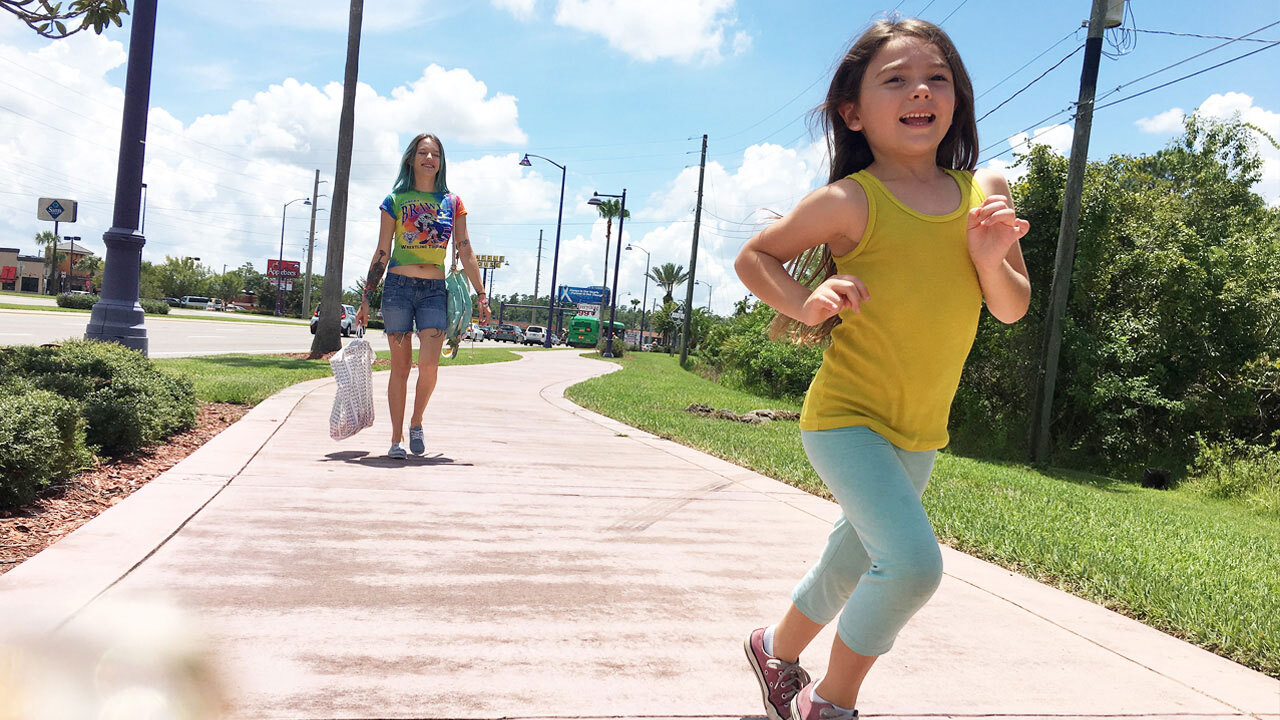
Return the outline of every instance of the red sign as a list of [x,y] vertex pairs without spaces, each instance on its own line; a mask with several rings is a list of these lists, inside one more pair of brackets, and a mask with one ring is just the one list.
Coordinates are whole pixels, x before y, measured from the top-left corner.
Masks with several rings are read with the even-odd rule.
[[0,281],[7,282],[12,282],[16,279],[17,270],[17,266],[5,266],[0,269]]
[[[296,278],[300,276],[300,261],[284,261],[282,265],[283,267],[283,277],[286,279]],[[266,274],[268,278],[275,278],[280,274],[279,270],[281,263],[276,259],[268,259],[267,264],[267,272]]]

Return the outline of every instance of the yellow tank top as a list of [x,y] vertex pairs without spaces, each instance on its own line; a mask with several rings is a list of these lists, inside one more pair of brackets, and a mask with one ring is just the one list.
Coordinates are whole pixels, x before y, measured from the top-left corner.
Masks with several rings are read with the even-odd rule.
[[974,340],[982,305],[982,292],[967,249],[966,228],[968,211],[985,200],[985,195],[968,172],[947,170],[961,188],[961,202],[953,212],[937,216],[920,213],[905,206],[875,177],[865,170],[850,175],[865,191],[868,203],[866,228],[855,250],[835,259],[837,273],[855,275],[865,283],[871,296],[858,313],[844,311],[807,393],[799,426],[805,431],[864,425],[878,432],[895,445],[909,451],[936,449],[948,444],[947,421],[963,366]]

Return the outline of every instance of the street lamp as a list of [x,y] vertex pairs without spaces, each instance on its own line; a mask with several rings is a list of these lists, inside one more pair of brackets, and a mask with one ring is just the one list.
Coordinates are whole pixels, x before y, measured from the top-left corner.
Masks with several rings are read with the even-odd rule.
[[276,281],[277,287],[277,298],[274,315],[279,316],[283,315],[282,293],[283,285],[283,251],[285,228],[285,223],[287,216],[287,207],[296,202],[302,202],[306,205],[311,205],[311,198],[298,198],[285,203],[282,208],[282,225]]
[[[554,328],[556,321],[555,313],[556,295],[556,280],[558,265],[558,254],[560,242],[561,226],[566,171],[566,167],[540,155],[526,153],[518,164],[526,168],[531,166],[530,157],[540,158],[554,165],[562,170],[562,179],[559,208],[557,222],[555,247],[553,257],[553,263],[551,281],[551,288],[548,311],[548,328]],[[547,332],[544,341],[544,347],[550,348],[552,332]]]
[[601,197],[621,198],[619,217],[619,241],[616,246],[615,257],[615,270],[610,299],[610,314],[609,323],[606,333],[606,349],[603,357],[613,358],[612,347],[614,332],[613,324],[615,320],[618,276],[618,266],[620,262],[623,234],[623,225],[626,214],[625,204],[626,198],[626,189],[624,188],[621,195],[593,193],[593,197],[587,203],[591,205],[602,205]]
[[[489,278],[489,283],[487,286],[487,291],[490,296],[496,298],[494,287],[496,280],[496,272],[498,265],[490,269]],[[510,263],[506,261],[504,261],[501,266],[509,267]]]
[[626,248],[628,251],[633,250],[638,250],[646,254],[646,266],[643,296],[641,306],[640,333],[640,344],[643,349],[644,342],[644,325],[645,313],[647,302],[647,288],[649,281],[650,252],[632,243],[628,243]]
[[711,307],[712,285],[708,282],[700,280],[695,280],[695,283],[705,285],[708,287],[708,302],[707,307],[709,314],[711,311]]

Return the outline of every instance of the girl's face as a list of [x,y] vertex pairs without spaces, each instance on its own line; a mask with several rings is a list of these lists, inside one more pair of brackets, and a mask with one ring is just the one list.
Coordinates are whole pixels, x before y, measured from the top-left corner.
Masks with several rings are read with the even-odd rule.
[[951,124],[956,102],[952,72],[941,51],[934,45],[918,38],[901,36],[888,41],[871,59],[862,80],[859,103],[847,103],[839,108],[841,116],[851,130],[863,132],[874,153],[934,156]]
[[429,176],[434,176],[438,170],[440,161],[441,153],[438,143],[433,138],[423,138],[418,144],[413,161],[415,172]]

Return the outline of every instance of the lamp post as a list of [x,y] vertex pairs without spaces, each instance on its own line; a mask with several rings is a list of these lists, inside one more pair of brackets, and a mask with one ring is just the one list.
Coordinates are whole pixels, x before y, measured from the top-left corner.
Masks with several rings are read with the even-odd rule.
[[647,302],[647,288],[649,281],[650,252],[632,243],[628,243],[626,250],[638,250],[646,254],[646,266],[644,287],[641,306],[640,333],[640,344],[643,349],[644,343],[644,325],[645,313]]
[[618,273],[623,234],[623,225],[626,213],[625,205],[626,197],[626,189],[624,188],[621,195],[593,193],[593,197],[587,203],[595,206],[602,204],[601,197],[621,198],[619,217],[619,241],[616,246],[615,257],[615,270],[613,284],[610,296],[610,313],[609,324],[606,330],[606,349],[603,357],[610,358],[614,357],[612,352],[614,332],[614,324],[616,313],[616,308]]
[[282,225],[276,281],[277,287],[277,297],[274,315],[279,316],[283,315],[282,295],[283,283],[283,249],[285,229],[285,223],[287,216],[287,207],[296,202],[302,202],[306,205],[311,205],[311,198],[298,198],[285,203],[282,208]]
[[[493,297],[497,297],[494,293],[494,287],[496,280],[496,270],[499,268],[496,266],[490,270],[488,285],[486,287],[488,294]],[[506,261],[504,261],[501,266],[509,267],[510,263]]]
[[707,307],[709,314],[711,311],[711,307],[712,285],[708,282],[700,280],[695,280],[695,283],[705,285],[708,287],[708,302]]
[[[558,254],[560,242],[562,213],[566,171],[566,167],[540,155],[526,153],[518,164],[525,167],[531,167],[530,157],[540,158],[554,165],[562,170],[562,178],[559,209],[557,220],[556,236],[551,279],[551,287],[548,311],[548,327],[554,328],[556,321],[555,313],[556,295],[556,283],[558,264]],[[544,347],[551,348],[551,333],[548,332],[544,340]]]

